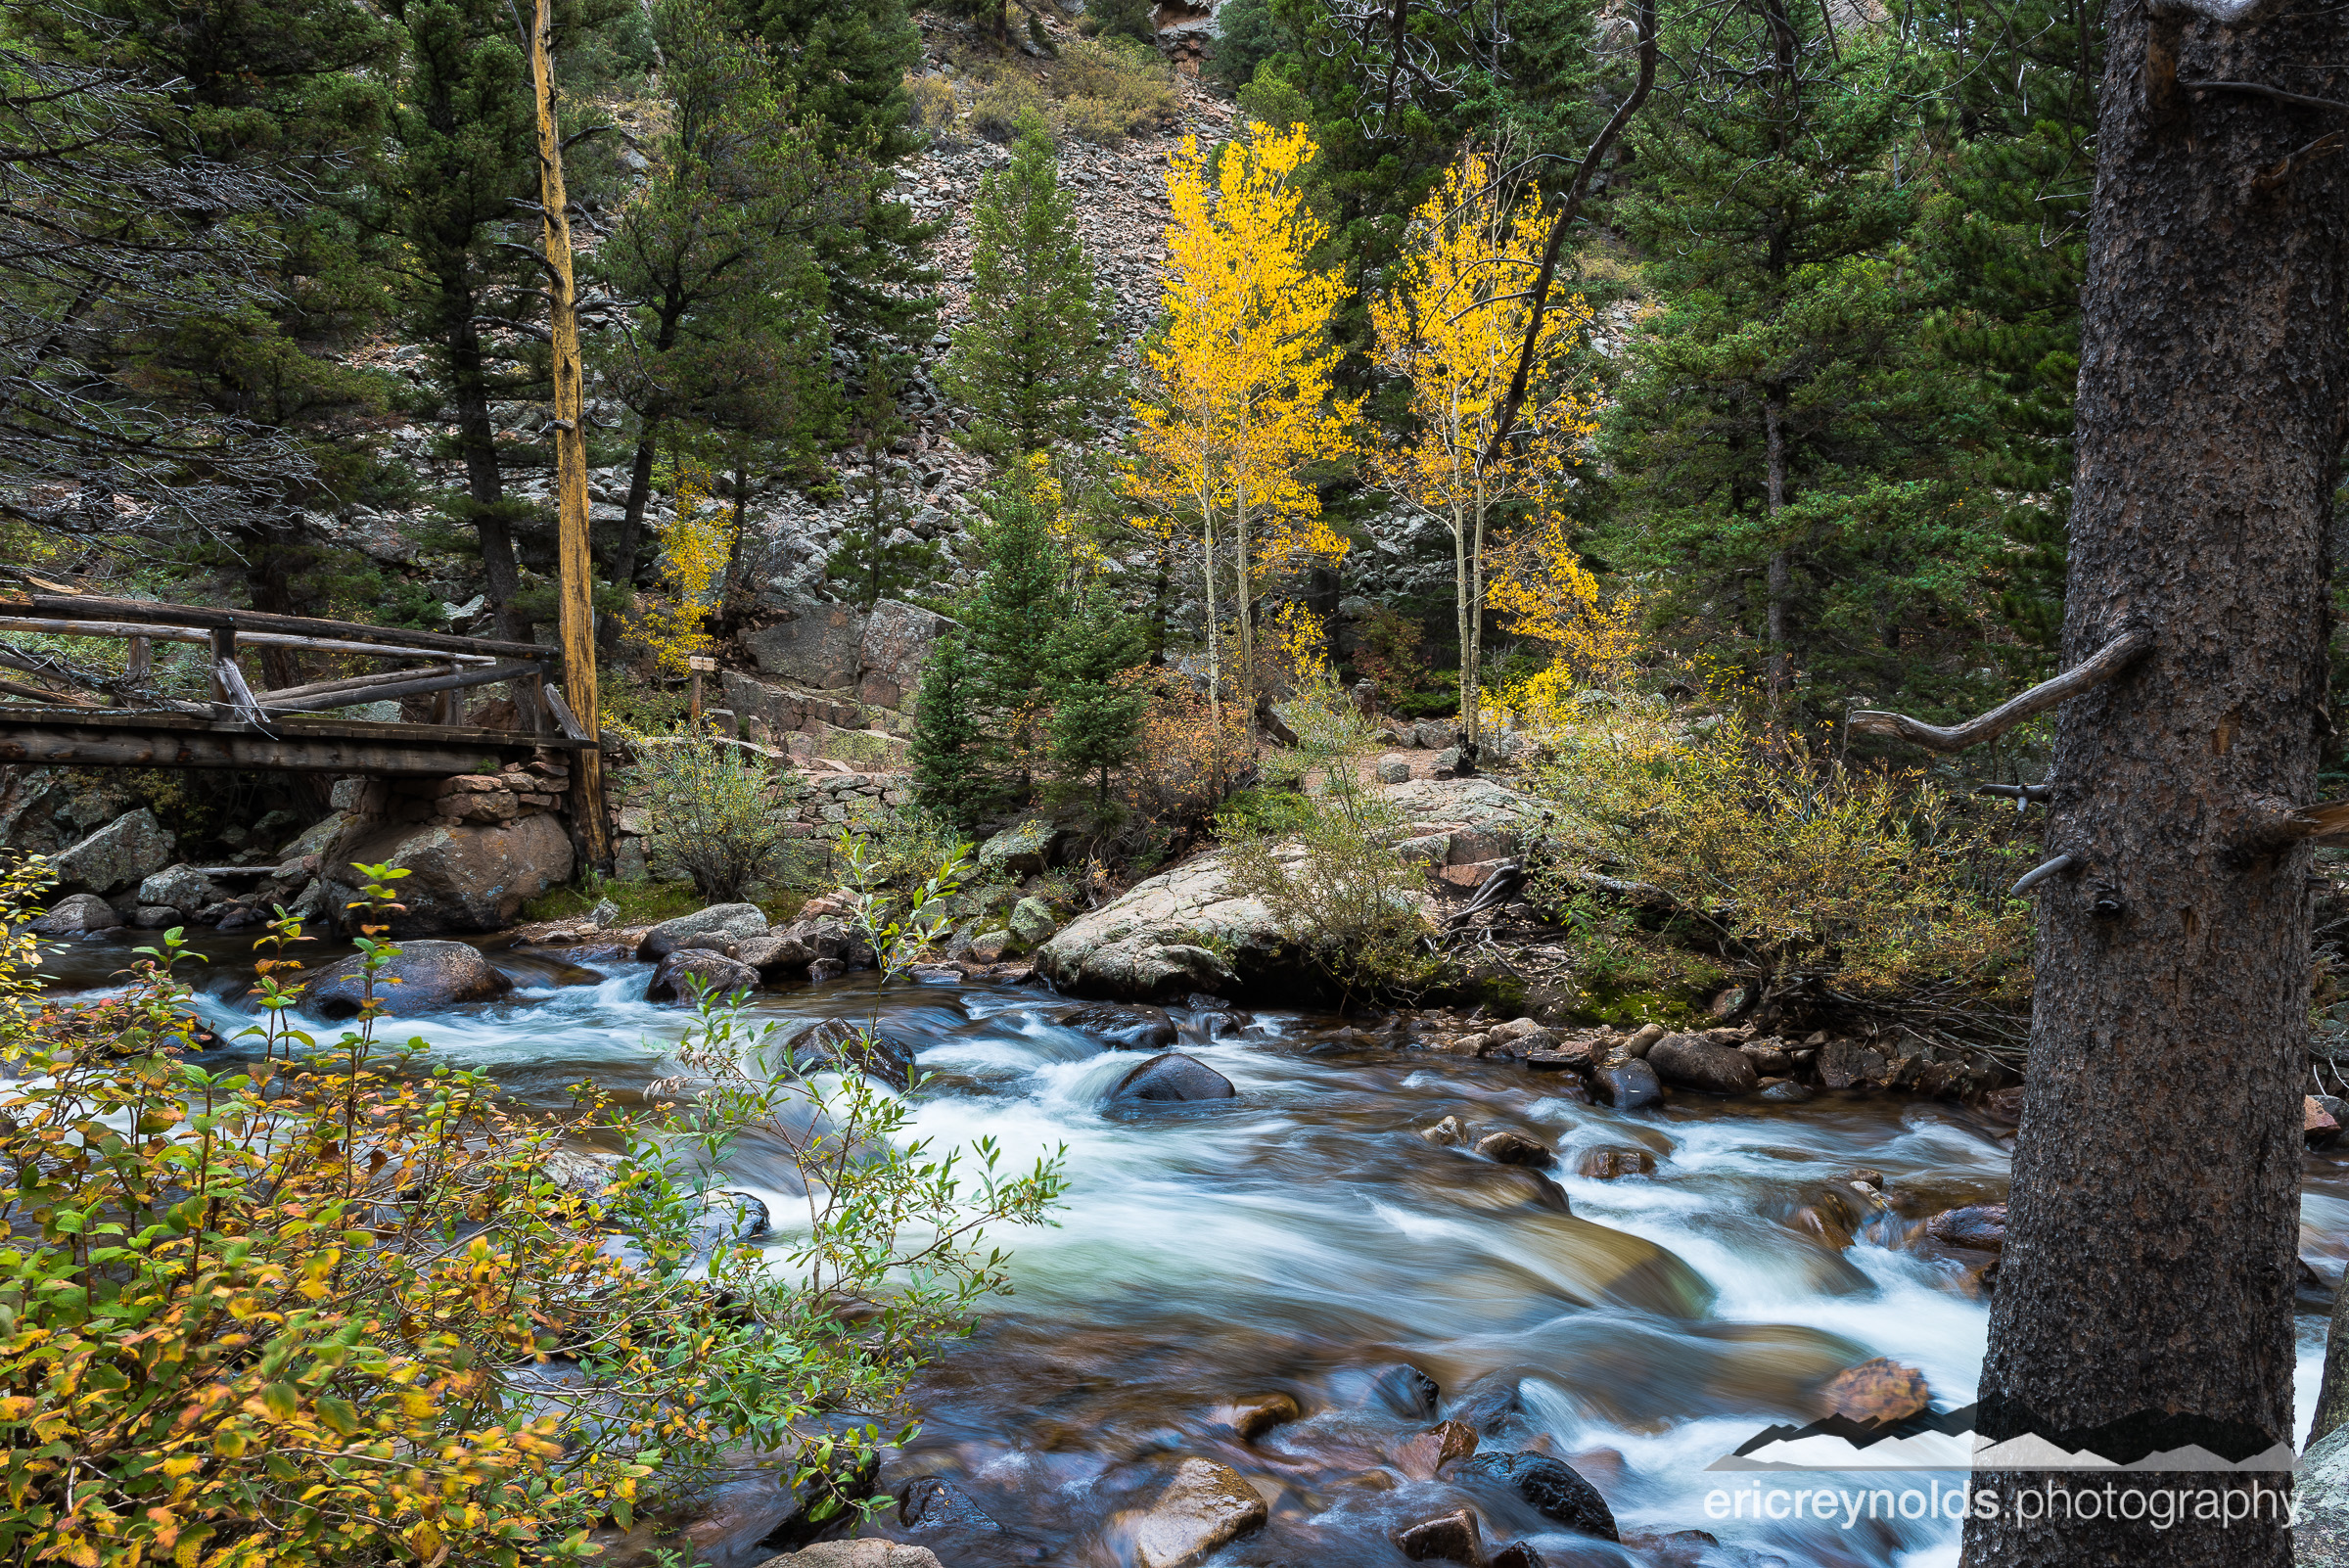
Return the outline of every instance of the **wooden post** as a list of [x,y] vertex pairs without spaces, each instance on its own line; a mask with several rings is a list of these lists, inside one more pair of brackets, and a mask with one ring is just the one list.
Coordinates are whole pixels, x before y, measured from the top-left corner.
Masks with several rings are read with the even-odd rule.
[[211,627],[208,638],[211,663],[210,675],[210,693],[215,720],[234,716],[232,709],[228,706],[230,693],[222,668],[236,657],[237,638],[234,626]]
[[[585,472],[583,391],[555,88],[551,59],[551,0],[536,0],[530,54],[535,97],[544,249],[549,284],[559,527],[558,566],[560,640],[564,656],[563,682],[566,703],[590,739],[597,735],[599,707],[591,590],[592,579]],[[574,759],[571,793],[574,822],[589,865],[609,870],[612,855],[598,751],[587,749]]]
[[689,726],[699,729],[704,712],[704,674],[715,669],[715,660],[708,656],[688,656],[690,676]]
[[143,686],[150,678],[152,670],[152,640],[145,636],[133,636],[128,641],[124,679],[131,684]]

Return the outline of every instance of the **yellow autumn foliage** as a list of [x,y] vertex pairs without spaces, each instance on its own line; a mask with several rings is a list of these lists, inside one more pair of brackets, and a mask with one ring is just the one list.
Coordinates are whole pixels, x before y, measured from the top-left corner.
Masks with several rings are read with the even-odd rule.
[[1222,676],[1219,612],[1219,547],[1228,551],[1234,579],[1240,691],[1252,698],[1256,684],[1252,601],[1263,574],[1308,559],[1338,560],[1347,546],[1321,517],[1317,493],[1301,476],[1306,465],[1351,457],[1359,403],[1335,397],[1331,378],[1342,353],[1329,335],[1331,317],[1350,293],[1338,270],[1312,267],[1308,258],[1329,231],[1308,207],[1295,176],[1318,152],[1303,125],[1282,130],[1260,123],[1213,157],[1187,137],[1169,169],[1170,221],[1163,300],[1168,326],[1145,349],[1151,395],[1133,405],[1144,427],[1128,494],[1169,525],[1197,528],[1206,558],[1212,692],[1220,693]]
[[704,627],[708,618],[717,607],[720,583],[734,545],[732,509],[712,502],[710,475],[704,469],[680,469],[671,517],[657,528],[662,589],[653,595],[640,596],[625,623],[628,634],[645,646],[665,674],[684,675],[691,657],[710,654],[715,645]]

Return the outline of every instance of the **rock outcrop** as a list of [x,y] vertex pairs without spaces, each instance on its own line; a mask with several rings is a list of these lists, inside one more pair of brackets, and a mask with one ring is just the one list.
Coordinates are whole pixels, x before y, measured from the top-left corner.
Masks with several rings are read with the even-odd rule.
[[61,885],[104,895],[137,885],[148,876],[169,864],[175,845],[174,836],[161,824],[152,809],[142,807],[110,822],[55,855],[50,863]]
[[1036,970],[1068,993],[1118,1000],[1160,1001],[1198,992],[1234,995],[1283,980],[1286,946],[1272,913],[1259,900],[1229,892],[1223,854],[1219,850],[1141,882],[1113,902],[1078,916],[1037,949]]
[[574,869],[573,846],[564,825],[552,814],[535,814],[493,825],[376,824],[341,842],[324,873],[331,907],[338,910],[360,896],[351,862],[386,863],[411,871],[394,885],[401,909],[391,916],[394,936],[490,932],[513,923],[525,903],[569,881]]

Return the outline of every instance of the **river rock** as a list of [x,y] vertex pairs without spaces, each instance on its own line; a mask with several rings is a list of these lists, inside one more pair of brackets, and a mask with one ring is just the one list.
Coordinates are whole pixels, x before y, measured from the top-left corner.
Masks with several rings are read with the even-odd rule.
[[1229,892],[1223,854],[1219,850],[1146,880],[1103,907],[1082,913],[1045,943],[1036,955],[1037,971],[1066,993],[1121,1000],[1155,1001],[1175,999],[1193,992],[1284,991],[1305,979],[1286,947],[1278,924],[1261,901]]
[[1817,1075],[1819,1085],[1833,1089],[1881,1086],[1890,1081],[1891,1063],[1884,1053],[1855,1038],[1836,1038],[1821,1046],[1817,1062]]
[[[438,1011],[455,1004],[493,999],[513,990],[511,981],[471,945],[450,941],[413,940],[401,943],[397,954],[387,961],[376,978],[376,995],[386,1016],[405,1018]],[[320,969],[305,986],[299,1010],[312,1017],[336,1023],[355,1017],[360,1010],[365,987],[361,955],[353,954]]]
[[1611,1542],[1619,1539],[1614,1517],[1602,1495],[1572,1467],[1543,1453],[1522,1452],[1512,1454],[1479,1453],[1461,1461],[1452,1473],[1455,1482],[1481,1481],[1497,1490],[1505,1489],[1552,1522]]
[[899,1490],[898,1517],[901,1524],[918,1531],[991,1534],[1001,1533],[1003,1526],[952,1482],[934,1476],[923,1476],[905,1483]]
[[1971,1206],[1946,1211],[1933,1217],[1926,1224],[1926,1233],[1947,1245],[1980,1251],[1998,1252],[2003,1249],[2008,1206],[2001,1204]]
[[852,1541],[821,1543],[763,1560],[759,1568],[944,1568],[940,1558],[926,1547],[877,1539],[865,1539]]
[[1442,1561],[1468,1565],[1472,1568],[1487,1568],[1488,1560],[1475,1515],[1464,1508],[1400,1529],[1392,1539],[1405,1557],[1414,1561]]
[[1441,1399],[1441,1388],[1437,1381],[1415,1365],[1404,1362],[1372,1370],[1368,1377],[1368,1396],[1395,1412],[1407,1418],[1427,1418],[1437,1414]]
[[1880,1357],[1840,1371],[1819,1393],[1819,1406],[1824,1412],[1858,1421],[1897,1422],[1926,1411],[1930,1405],[1930,1392],[1919,1370]]
[[1586,1151],[1578,1164],[1578,1175],[1590,1179],[1611,1180],[1630,1176],[1651,1174],[1655,1168],[1655,1158],[1652,1152],[1642,1148],[1601,1148]]
[[572,879],[574,859],[571,838],[557,815],[538,813],[496,825],[382,825],[338,848],[333,865],[322,873],[326,907],[338,911],[361,897],[351,862],[387,863],[412,873],[392,884],[400,909],[390,916],[394,936],[498,931],[514,922],[526,902]]
[[1699,1036],[1675,1034],[1656,1040],[1644,1059],[1661,1081],[1720,1094],[1740,1095],[1752,1092],[1759,1085],[1755,1064],[1739,1050],[1710,1042]]
[[29,922],[29,928],[38,934],[50,936],[78,935],[112,928],[121,924],[120,916],[105,899],[90,893],[80,893],[54,899],[48,906],[45,913]]
[[792,1071],[806,1075],[825,1068],[860,1072],[900,1092],[907,1090],[918,1068],[912,1049],[888,1035],[868,1032],[838,1018],[820,1021],[786,1040],[783,1059]]
[[1418,1130],[1418,1136],[1437,1147],[1459,1147],[1469,1143],[1471,1136],[1468,1128],[1457,1115],[1447,1115],[1434,1125]]
[[1048,939],[1059,926],[1050,909],[1042,900],[1032,897],[1021,899],[1014,906],[1008,918],[1008,928],[1024,948],[1033,948]]
[[739,641],[760,671],[819,690],[837,690],[856,685],[861,671],[864,619],[847,605],[799,599],[782,602],[777,619],[768,625],[740,633]]
[[1146,1506],[1129,1510],[1118,1517],[1118,1532],[1131,1547],[1136,1568],[1185,1568],[1264,1525],[1267,1514],[1264,1499],[1234,1470],[1212,1459],[1188,1458],[1176,1465],[1158,1494]]
[[1504,1129],[1486,1135],[1476,1145],[1476,1153],[1500,1164],[1541,1169],[1554,1163],[1554,1154],[1547,1146],[1521,1132]]
[[220,890],[189,865],[180,862],[148,876],[140,883],[137,896],[140,907],[167,907],[182,914],[191,914],[221,899]]
[[1627,1057],[1643,1059],[1648,1055],[1655,1043],[1665,1038],[1669,1032],[1661,1024],[1649,1023],[1640,1027],[1624,1044],[1623,1051]]
[[1111,1096],[1116,1099],[1130,1100],[1193,1102],[1235,1097],[1234,1087],[1224,1076],[1184,1053],[1170,1052],[1144,1060],[1119,1082]]
[[1478,1445],[1477,1431],[1457,1420],[1448,1420],[1399,1443],[1390,1455],[1395,1467],[1412,1480],[1431,1480],[1436,1478],[1444,1465],[1472,1453]]
[[1815,1092],[1810,1086],[1791,1080],[1784,1080],[1764,1084],[1758,1091],[1758,1098],[1765,1102],[1776,1104],[1800,1104],[1815,1098]]
[[768,934],[768,920],[756,904],[737,902],[714,905],[652,926],[640,941],[635,953],[640,960],[655,961],[682,948],[697,947],[725,952],[743,940]]
[[1272,1429],[1300,1418],[1301,1410],[1296,1399],[1287,1393],[1276,1392],[1241,1399],[1226,1408],[1226,1419],[1244,1440],[1252,1442]]
[[743,939],[736,944],[734,955],[736,959],[758,970],[762,978],[771,979],[793,974],[804,974],[815,956],[806,944],[787,936],[761,935]]
[[1530,1543],[1521,1541],[1507,1544],[1496,1548],[1489,1559],[1489,1568],[1547,1568],[1547,1559]]
[[2298,1515],[2292,1529],[2293,1560],[2299,1568],[2349,1568],[2349,1426],[2342,1426],[2310,1445],[2300,1460],[2293,1479],[2293,1502]]
[[103,895],[136,884],[170,862],[175,841],[172,834],[162,827],[152,809],[143,807],[114,820],[52,857],[51,866],[60,884]]
[[755,989],[760,980],[757,969],[712,948],[685,947],[670,951],[661,960],[648,984],[645,999],[649,1002],[694,1004],[699,991],[706,989],[714,1000],[722,1000],[736,992]]
[[1635,1059],[1615,1066],[1603,1068],[1592,1075],[1592,1089],[1598,1098],[1620,1110],[1634,1109],[1661,1100],[1663,1092],[1657,1074],[1645,1061]]
[[1093,1004],[1064,1015],[1057,1022],[1083,1031],[1118,1048],[1165,1051],[1178,1040],[1178,1028],[1165,1010],[1156,1006]]
[[2336,1140],[2342,1129],[2340,1114],[2335,1108],[2343,1103],[2328,1096],[2304,1095],[2303,1140],[2311,1148],[2326,1148]]

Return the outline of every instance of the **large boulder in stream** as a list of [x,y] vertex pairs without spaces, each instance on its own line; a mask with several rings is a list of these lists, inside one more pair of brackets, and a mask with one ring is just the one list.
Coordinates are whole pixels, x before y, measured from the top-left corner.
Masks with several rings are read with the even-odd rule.
[[1493,1453],[1476,1454],[1458,1462],[1452,1472],[1454,1482],[1511,1496],[1553,1523],[1608,1541],[1619,1540],[1617,1524],[1603,1496],[1573,1467],[1543,1453],[1524,1452],[1511,1454]]
[[1643,1059],[1662,1082],[1727,1095],[1739,1095],[1754,1092],[1760,1080],[1753,1060],[1741,1051],[1707,1040],[1699,1035],[1669,1035],[1655,1041]]
[[[375,995],[387,1017],[412,1017],[438,1011],[456,1004],[493,999],[511,992],[513,983],[477,948],[460,941],[406,941],[376,975]],[[352,954],[318,971],[305,987],[299,1010],[309,1016],[334,1023],[353,1018],[359,1013],[367,990],[362,955]]]
[[719,998],[759,986],[759,971],[719,951],[699,947],[683,947],[668,953],[660,962],[647,986],[647,1002],[692,1004],[704,990]]
[[1195,1456],[1180,1459],[1139,1505],[1121,1511],[1112,1521],[1111,1533],[1124,1549],[1118,1554],[1140,1568],[1191,1568],[1232,1541],[1265,1525],[1269,1511],[1262,1497],[1236,1472],[1216,1460]]
[[655,925],[647,930],[635,952],[639,960],[656,961],[683,948],[703,948],[729,953],[738,942],[768,935],[768,919],[757,905],[745,902],[715,904]]
[[50,863],[60,885],[84,889],[102,895],[135,885],[170,862],[175,842],[172,834],[161,826],[152,809],[142,807],[105,825],[53,856]]
[[1110,903],[1078,916],[1036,951],[1036,971],[1067,993],[1116,1000],[1163,1001],[1201,992],[1221,994],[1268,988],[1297,975],[1274,916],[1261,901],[1229,891],[1223,854],[1219,850],[1145,880]]
[[112,928],[121,924],[121,917],[107,900],[94,894],[72,894],[53,900],[42,915],[29,922],[29,929],[38,934],[50,936],[77,935]]
[[804,1075],[827,1069],[844,1072],[859,1072],[900,1092],[907,1090],[918,1068],[912,1049],[899,1040],[883,1034],[859,1028],[839,1018],[820,1021],[792,1037],[781,1046],[783,1063],[793,1071]]
[[1122,1100],[1187,1102],[1233,1098],[1236,1090],[1225,1077],[1186,1054],[1170,1052],[1146,1060],[1121,1079],[1111,1097]]
[[940,1558],[928,1548],[877,1539],[823,1543],[766,1559],[759,1568],[944,1568]]
[[328,907],[339,911],[360,897],[352,862],[387,863],[411,873],[393,884],[400,908],[390,917],[395,937],[496,931],[514,923],[525,903],[571,880],[575,860],[570,835],[556,815],[541,813],[500,824],[448,826],[404,824],[381,825],[338,843],[325,872]]

